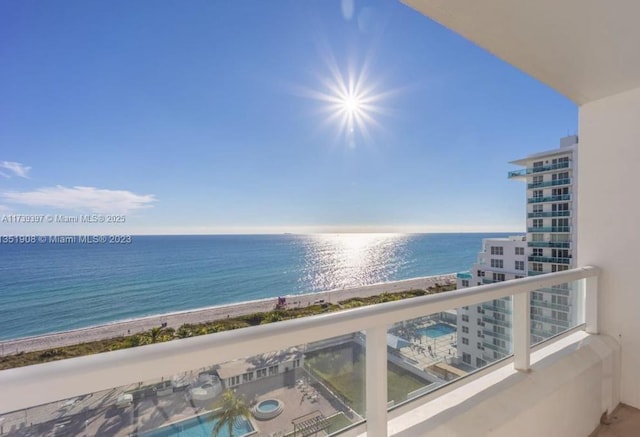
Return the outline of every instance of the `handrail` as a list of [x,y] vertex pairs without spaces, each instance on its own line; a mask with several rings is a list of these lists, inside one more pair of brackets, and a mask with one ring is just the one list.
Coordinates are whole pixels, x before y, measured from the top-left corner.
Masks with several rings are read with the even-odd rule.
[[[364,330],[367,330],[367,369],[372,363],[377,372],[386,367],[386,330],[392,323],[514,295],[514,363],[519,370],[529,358],[529,303],[528,292],[562,283],[588,278],[598,279],[599,267],[583,267],[570,270],[402,300],[336,312],[151,345],[0,371],[0,385],[2,392],[0,399],[0,413],[4,413],[116,387],[246,357]],[[386,392],[386,383],[383,391],[379,386],[367,391],[367,418],[382,414],[386,424],[386,403],[379,398]],[[591,321],[587,320],[587,331],[597,331],[594,304],[591,300],[584,310]],[[518,337],[524,335],[526,319],[526,348]]]

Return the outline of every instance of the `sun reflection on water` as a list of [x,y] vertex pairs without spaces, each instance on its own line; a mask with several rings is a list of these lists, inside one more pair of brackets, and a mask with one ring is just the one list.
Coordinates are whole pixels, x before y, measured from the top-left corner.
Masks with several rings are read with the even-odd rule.
[[407,241],[406,235],[402,234],[356,233],[358,234],[323,234],[311,236],[307,243],[307,253],[305,263],[305,273],[302,280],[313,285],[313,290],[328,290],[352,287],[387,281],[398,269],[404,258],[404,248]]

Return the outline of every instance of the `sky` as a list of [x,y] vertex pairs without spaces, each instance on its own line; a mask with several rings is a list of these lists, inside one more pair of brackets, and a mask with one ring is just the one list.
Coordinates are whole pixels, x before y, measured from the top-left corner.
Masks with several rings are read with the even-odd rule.
[[[128,0],[48,2],[25,0],[0,2],[0,234],[106,232],[141,234],[261,233],[284,232],[510,232],[525,231],[525,184],[507,179],[511,160],[558,147],[559,138],[577,132],[577,108],[570,100],[396,0],[341,0],[205,1]],[[65,223],[66,218],[101,217],[98,223]],[[14,223],[28,217],[40,223]]]

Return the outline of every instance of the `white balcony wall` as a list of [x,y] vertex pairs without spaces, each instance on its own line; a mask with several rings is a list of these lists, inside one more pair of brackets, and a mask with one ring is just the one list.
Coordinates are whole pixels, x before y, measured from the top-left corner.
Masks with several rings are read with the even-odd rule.
[[600,331],[619,341],[622,349],[621,364],[622,377],[620,401],[640,409],[640,294],[638,290],[638,271],[640,239],[640,182],[638,178],[640,170],[640,88],[595,101],[581,106],[579,114],[580,153],[579,157],[580,183],[578,195],[578,264],[595,263],[603,268],[603,273],[599,278],[599,317]]
[[602,412],[611,410],[615,404],[613,389],[617,384],[615,371],[619,363],[619,346],[616,341],[606,336],[593,336],[580,331],[532,354],[532,370],[526,373],[518,372],[508,365],[412,410],[404,412],[396,417],[392,413],[389,425],[389,435],[397,437],[456,437],[469,436],[506,437],[533,437],[543,436],[586,437],[597,427]]

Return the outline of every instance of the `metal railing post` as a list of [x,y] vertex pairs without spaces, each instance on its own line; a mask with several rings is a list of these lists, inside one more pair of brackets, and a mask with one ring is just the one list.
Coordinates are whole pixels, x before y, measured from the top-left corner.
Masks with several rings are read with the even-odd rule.
[[387,437],[387,331],[386,326],[378,326],[366,330],[366,389],[365,387],[366,403],[367,437]]
[[514,368],[519,371],[530,371],[530,292],[516,294],[513,297],[513,338]]

